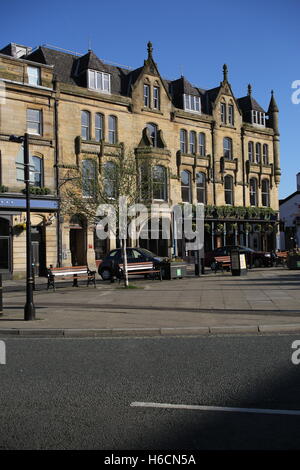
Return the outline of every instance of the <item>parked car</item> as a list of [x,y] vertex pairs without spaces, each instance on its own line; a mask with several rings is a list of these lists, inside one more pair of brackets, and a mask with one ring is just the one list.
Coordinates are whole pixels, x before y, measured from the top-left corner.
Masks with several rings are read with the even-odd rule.
[[256,251],[250,248],[244,246],[234,245],[228,245],[216,249],[205,254],[205,266],[211,267],[213,261],[216,256],[227,256],[231,254],[231,250],[235,249],[239,249],[241,253],[244,253],[246,257],[246,262],[248,267],[268,267],[273,265],[274,259],[273,254],[269,252],[260,251]]
[[[167,259],[157,255],[146,249],[142,248],[134,248],[130,247],[126,249],[127,257],[127,264],[141,262],[152,261],[155,267],[163,263]],[[113,266],[123,263],[121,247],[116,249],[112,249],[109,253],[103,260],[99,266],[98,271],[103,280],[111,280],[113,273]]]

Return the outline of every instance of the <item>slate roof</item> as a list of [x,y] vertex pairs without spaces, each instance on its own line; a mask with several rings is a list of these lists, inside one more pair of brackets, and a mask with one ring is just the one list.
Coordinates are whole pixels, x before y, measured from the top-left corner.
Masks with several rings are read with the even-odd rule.
[[[111,73],[111,92],[117,95],[130,96],[132,87],[142,72],[143,67],[132,70],[104,63],[96,55],[93,51],[89,50],[85,55],[81,56],[49,48],[50,47],[41,46],[27,55],[26,59],[31,61],[54,66],[54,74],[56,79],[60,82],[85,87],[87,86],[85,70],[90,69]],[[201,97],[201,103],[202,111],[206,114],[211,114],[213,105],[219,93],[221,86],[208,90],[203,89],[192,85],[185,77],[182,76],[175,80],[170,80],[162,79],[175,107],[183,110],[183,94],[187,94]],[[256,110],[261,112],[265,112],[263,109],[252,96],[248,94],[249,95],[236,100],[241,110],[246,121],[247,121],[251,110]],[[9,55],[8,51],[5,47],[2,51],[6,50]]]

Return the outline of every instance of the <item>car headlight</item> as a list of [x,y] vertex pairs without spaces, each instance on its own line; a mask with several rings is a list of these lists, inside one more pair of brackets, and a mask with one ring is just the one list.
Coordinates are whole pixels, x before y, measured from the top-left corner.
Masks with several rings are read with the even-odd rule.
[[265,253],[265,255],[263,256],[267,257],[271,257],[271,254],[269,253]]

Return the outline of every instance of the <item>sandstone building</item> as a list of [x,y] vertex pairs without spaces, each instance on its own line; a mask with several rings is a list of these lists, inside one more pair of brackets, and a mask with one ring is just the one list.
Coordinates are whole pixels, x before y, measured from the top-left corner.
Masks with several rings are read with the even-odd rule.
[[[16,276],[25,272],[24,217],[24,205],[21,146],[12,139],[12,135],[30,134],[30,152],[32,160],[32,178],[34,186],[32,198],[33,226],[33,238],[37,270],[41,275],[49,264],[60,265],[96,263],[112,245],[95,237],[94,227],[87,224],[82,214],[60,214],[60,201],[63,196],[67,170],[71,168],[93,168],[95,175],[125,152],[133,152],[136,157],[154,158],[153,176],[158,184],[152,199],[172,204],[188,202],[205,204],[205,246],[209,249],[226,244],[241,244],[257,249],[275,249],[277,231],[278,187],[280,179],[278,110],[273,93],[267,112],[254,99],[250,84],[245,97],[236,98],[229,83],[227,66],[224,64],[222,82],[215,88],[207,90],[191,85],[183,75],[176,80],[162,79],[153,57],[152,43],[148,43],[147,57],[142,66],[135,70],[105,63],[90,50],[83,56],[44,46],[32,50],[28,47],[11,44],[0,50],[1,107],[0,113],[0,266],[9,276]],[[186,255],[184,241],[176,244],[171,240],[141,240],[141,244],[162,255]]]

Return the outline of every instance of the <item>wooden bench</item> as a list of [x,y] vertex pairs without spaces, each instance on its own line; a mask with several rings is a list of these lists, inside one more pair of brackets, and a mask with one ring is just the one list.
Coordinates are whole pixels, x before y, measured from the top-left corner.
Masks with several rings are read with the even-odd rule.
[[287,251],[284,251],[280,252],[276,252],[276,258],[275,260],[276,266],[282,265],[286,265],[288,254],[288,252]]
[[[162,280],[162,276],[161,269],[159,268],[155,268],[155,266],[152,261],[145,261],[147,262],[143,262],[129,263],[127,265],[127,271],[128,275],[151,275],[153,279],[157,278],[161,280]],[[119,281],[124,278],[124,266],[125,265],[121,264],[118,266],[119,268],[120,277],[119,275]]]
[[78,287],[78,279],[87,279],[87,287],[92,283],[96,288],[96,281],[95,277],[96,271],[92,271],[86,266],[72,266],[70,267],[65,267],[55,268],[51,267],[47,270],[48,272],[48,280],[47,291],[51,286],[55,291],[55,283],[56,279],[73,279],[73,287]]
[[231,268],[231,258],[228,254],[228,256],[219,256],[215,257],[213,262],[211,266],[212,270],[216,271],[214,272],[216,273],[218,269],[221,269],[223,273],[225,267],[226,268]]

